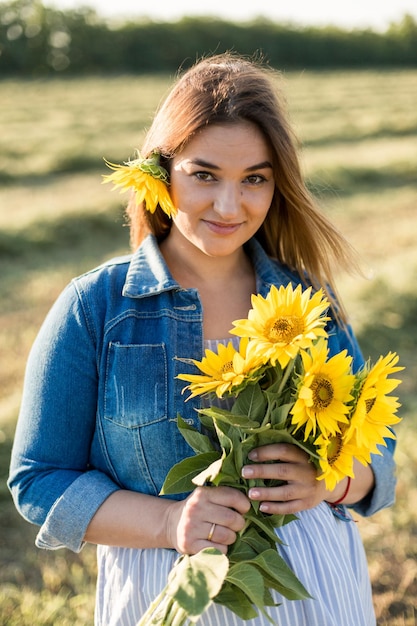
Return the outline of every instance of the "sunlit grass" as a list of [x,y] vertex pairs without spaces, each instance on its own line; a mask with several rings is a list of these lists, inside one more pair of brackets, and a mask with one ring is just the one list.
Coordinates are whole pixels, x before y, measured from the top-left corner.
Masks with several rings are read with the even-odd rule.
[[110,195],[108,187],[103,187],[101,175],[106,173],[104,163],[101,169],[85,172],[79,172],[69,175],[51,175],[36,179],[28,178],[0,188],[0,205],[8,209],[0,211],[0,230],[14,232],[27,227],[34,221],[45,220],[53,220],[64,215],[79,214],[81,219],[83,214],[95,213],[99,215],[118,203],[122,198],[116,194]]
[[417,90],[416,71],[394,71],[390,72],[364,71],[358,72],[327,73],[323,74],[311,73],[290,74],[287,78],[290,109],[303,143],[312,144],[339,141],[354,142],[384,136],[394,137],[404,135],[416,134],[417,124],[417,111],[415,105]]
[[2,121],[2,132],[0,136],[0,169],[5,177],[19,177],[33,175],[43,175],[55,172],[82,170],[86,167],[100,169],[103,157],[110,159],[127,159],[140,144],[144,127],[149,126],[154,111],[169,84],[168,78],[141,78],[129,76],[109,79],[89,79],[22,81],[4,81],[1,86],[2,94],[0,109]]

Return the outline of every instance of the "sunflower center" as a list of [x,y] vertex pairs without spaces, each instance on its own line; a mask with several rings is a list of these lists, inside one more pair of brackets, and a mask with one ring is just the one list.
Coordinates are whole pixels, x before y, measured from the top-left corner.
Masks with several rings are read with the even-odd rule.
[[321,410],[327,408],[331,403],[334,397],[334,392],[333,387],[330,381],[326,378],[322,376],[317,376],[312,383],[311,388],[313,396],[313,400],[314,406],[316,410]]
[[220,371],[221,371],[221,374],[223,374],[234,371],[233,370],[233,363],[232,361],[228,361],[223,364]]
[[289,343],[297,336],[302,333],[304,328],[302,320],[300,317],[293,315],[289,315],[274,319],[270,326],[268,335],[271,342],[276,342]]
[[335,436],[330,439],[327,451],[327,459],[329,464],[332,465],[336,462],[340,455],[343,447],[342,438],[340,434],[336,434]]
[[365,400],[366,413],[369,414],[373,407],[376,401],[376,398],[373,398]]

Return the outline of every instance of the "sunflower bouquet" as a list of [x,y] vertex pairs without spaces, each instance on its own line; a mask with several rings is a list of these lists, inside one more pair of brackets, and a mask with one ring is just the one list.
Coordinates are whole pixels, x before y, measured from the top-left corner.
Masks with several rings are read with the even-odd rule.
[[[372,366],[369,362],[357,373],[352,372],[352,358],[346,350],[329,357],[327,326],[329,303],[322,291],[289,286],[273,287],[266,297],[253,296],[248,318],[235,321],[230,332],[239,338],[237,348],[231,340],[227,345],[219,344],[217,353],[207,350],[202,361],[181,359],[199,368],[201,374],[183,374],[178,377],[188,383],[189,397],[204,396],[218,399],[199,411],[201,429],[197,430],[178,417],[179,430],[196,453],[172,468],[166,478],[161,494],[165,495],[190,491],[199,485],[230,486],[247,493],[252,486],[278,486],[278,481],[242,478],[242,467],[250,463],[249,453],[253,448],[272,443],[284,442],[299,446],[317,467],[317,479],[325,481],[326,488],[331,490],[345,477],[354,477],[353,464],[355,458],[365,465],[371,463],[371,454],[382,454],[378,446],[386,446],[386,438],[396,438],[391,427],[401,420],[395,415],[400,405],[397,398],[390,395],[401,381],[388,377],[404,368],[398,366],[398,356],[391,352]],[[266,608],[275,605],[271,590],[275,590],[288,599],[295,600],[311,597],[279,553],[280,540],[274,530],[297,518],[293,515],[265,515],[259,508],[259,502],[252,502],[245,526],[226,555],[211,547],[191,556],[180,556],[170,575],[167,585],[142,618],[138,625],[180,626],[196,622],[213,601],[227,607],[244,620],[254,618],[261,612],[271,621]],[[231,410],[217,406],[221,398],[232,398]]]

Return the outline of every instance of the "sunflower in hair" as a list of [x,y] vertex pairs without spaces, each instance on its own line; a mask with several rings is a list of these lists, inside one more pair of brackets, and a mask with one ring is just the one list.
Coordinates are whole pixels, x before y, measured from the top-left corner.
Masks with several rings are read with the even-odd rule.
[[135,199],[137,206],[144,202],[147,211],[154,213],[158,205],[170,217],[176,214],[177,210],[173,203],[168,190],[169,178],[168,172],[159,163],[160,155],[154,152],[148,159],[139,158],[126,162],[122,165],[114,164],[105,160],[106,165],[113,170],[112,174],[103,176],[103,183],[113,182],[114,186],[113,189],[120,188],[121,193],[133,189],[135,193]]

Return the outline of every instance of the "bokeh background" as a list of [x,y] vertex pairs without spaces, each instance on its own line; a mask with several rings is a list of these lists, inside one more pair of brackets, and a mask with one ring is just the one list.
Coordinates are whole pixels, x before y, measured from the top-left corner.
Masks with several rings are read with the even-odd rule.
[[[181,2],[175,2],[176,14],[152,15],[142,2],[128,4],[100,1],[85,7],[69,1],[54,4],[20,0],[0,3],[0,503],[0,626],[87,626],[93,623],[95,575],[95,549],[87,545],[78,556],[68,551],[44,552],[33,547],[37,529],[23,521],[15,510],[5,484],[28,351],[49,307],[70,279],[113,256],[129,252],[128,232],[123,218],[123,198],[100,183],[106,171],[102,157],[118,162],[132,156],[179,66],[185,67],[202,55],[225,50],[263,54],[271,65],[280,69],[290,115],[299,138],[302,163],[308,183],[325,210],[359,252],[364,276],[340,276],[340,288],[365,356],[375,359],[391,350],[399,353],[404,370],[399,391],[403,421],[398,428],[398,485],[396,506],[369,519],[356,518],[367,550],[379,626],[414,626],[417,621],[417,527],[416,496],[417,455],[416,390],[417,306],[417,9],[400,13],[401,3],[389,2],[375,12],[375,22],[344,6],[345,20],[319,10],[315,19],[307,12],[281,16],[262,12],[262,3],[256,3],[257,14],[234,20],[232,13],[181,13]],[[323,9],[323,2],[303,4]],[[380,23],[384,7],[391,10]]]

